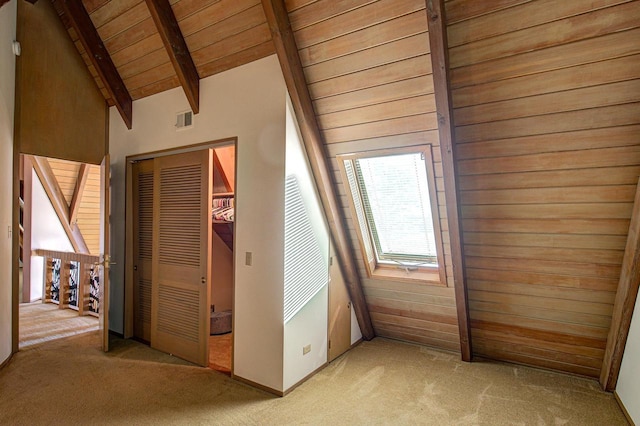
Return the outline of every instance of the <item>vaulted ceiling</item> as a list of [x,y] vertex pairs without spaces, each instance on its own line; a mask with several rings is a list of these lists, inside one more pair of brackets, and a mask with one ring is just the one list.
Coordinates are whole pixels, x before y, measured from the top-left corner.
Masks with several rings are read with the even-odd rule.
[[[132,128],[132,101],[181,86],[194,111],[198,112],[198,80],[278,52],[308,150],[315,150],[317,166],[314,171],[336,242],[338,255],[347,273],[346,281],[365,337],[373,337],[375,332],[368,314],[360,278],[363,274],[355,260],[361,257],[335,155],[356,150],[430,144],[434,147],[436,175],[443,222],[448,288],[439,290],[439,307],[427,306],[426,311],[438,310],[442,331],[428,337],[411,334],[410,339],[456,350],[460,347],[458,320],[454,295],[452,258],[444,193],[445,189],[441,159],[425,0],[278,0],[83,0],[82,4],[68,0],[51,0],[76,47],[108,103],[117,107],[128,127]],[[398,324],[373,321],[379,332],[391,335]],[[387,302],[372,304],[383,315],[388,315]],[[381,298],[370,296],[371,300],[387,300],[386,294]]]
[[[620,322],[620,306],[615,300],[640,168],[640,144],[637,137],[640,120],[640,0],[495,0],[444,0],[444,10],[426,12],[440,1],[425,0],[82,0],[82,7],[69,0],[51,0],[108,104],[116,105],[130,127],[132,101],[180,86],[196,112],[198,80],[277,52],[306,141],[315,141],[309,155],[324,165],[313,173],[329,184],[319,185],[321,196],[341,217],[336,223],[346,237],[343,246],[354,259],[351,265],[372,320],[370,333],[460,351],[472,333],[476,354],[596,377],[613,350],[610,329]],[[368,277],[335,156],[349,152],[431,144],[444,251],[445,284],[437,286],[403,280],[385,281]],[[451,141],[443,130],[448,109],[453,107],[455,138]],[[459,251],[457,213],[461,214],[464,256]],[[467,280],[469,309],[459,304],[465,300],[462,272]],[[442,106],[448,83],[452,91],[451,105]],[[78,24],[95,33],[79,37]],[[451,152],[457,152],[459,160],[452,165]],[[442,53],[447,48],[450,67]]]

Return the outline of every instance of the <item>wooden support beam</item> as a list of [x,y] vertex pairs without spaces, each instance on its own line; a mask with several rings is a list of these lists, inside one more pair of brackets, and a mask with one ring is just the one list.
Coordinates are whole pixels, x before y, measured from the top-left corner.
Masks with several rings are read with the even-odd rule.
[[428,30],[430,46],[439,133],[446,201],[446,207],[451,249],[454,279],[456,305],[457,311],[462,359],[470,362],[472,358],[472,351],[467,292],[463,247],[460,206],[458,202],[459,196],[456,180],[457,173],[456,166],[455,144],[453,137],[455,130],[452,119],[453,115],[449,82],[449,65],[444,0],[426,0],[428,19]]
[[640,181],[637,188],[631,219],[618,287],[614,304],[612,319],[607,341],[600,377],[601,386],[606,390],[613,391],[616,387],[619,373],[626,344],[630,326],[640,285]]
[[69,209],[69,221],[71,225],[77,222],[77,215],[86,183],[88,178],[89,170],[89,165],[82,163],[80,167],[76,181],[74,191]]
[[103,43],[86,10],[83,5],[82,1],[74,0],[61,0],[59,2],[77,34],[91,61],[98,73],[106,89],[113,100],[125,123],[128,129],[132,129],[132,99],[110,56]]
[[69,209],[61,189],[49,164],[46,158],[31,156],[33,167],[48,196],[62,226],[74,249],[78,253],[90,253],[80,231],[76,225],[69,222]]
[[163,42],[170,59],[194,114],[199,113],[199,76],[197,70],[183,36],[176,18],[174,14],[169,0],[146,0],[147,5]]
[[334,184],[326,158],[325,148],[303,71],[297,47],[283,0],[261,0],[270,29],[277,54],[303,139],[317,187],[328,222],[336,253],[340,261],[344,277],[364,340],[371,340],[375,335],[353,255],[353,252],[337,198]]

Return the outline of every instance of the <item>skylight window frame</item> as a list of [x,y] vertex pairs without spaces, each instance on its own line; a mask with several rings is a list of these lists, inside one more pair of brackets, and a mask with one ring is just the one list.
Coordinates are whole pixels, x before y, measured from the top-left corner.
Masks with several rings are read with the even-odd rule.
[[[371,278],[401,281],[419,282],[434,285],[446,285],[446,277],[445,260],[442,236],[432,149],[431,143],[412,147],[393,148],[360,152],[340,155],[336,156],[343,184],[347,195],[346,199],[356,228],[354,231],[357,235],[367,276]],[[351,174],[357,179],[355,161],[359,159],[391,156],[404,154],[422,154],[425,164],[429,199],[433,223],[433,228],[437,258],[437,266],[425,265],[405,267],[383,261],[379,262],[374,236],[367,220],[360,186],[352,180],[350,182],[347,168],[352,168]]]

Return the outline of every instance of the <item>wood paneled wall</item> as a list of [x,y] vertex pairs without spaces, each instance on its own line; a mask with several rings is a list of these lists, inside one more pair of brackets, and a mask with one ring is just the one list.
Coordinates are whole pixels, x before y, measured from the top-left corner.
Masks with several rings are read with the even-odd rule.
[[[94,165],[88,165],[88,174],[86,183],[80,195],[80,201],[77,217],[77,224],[90,254],[95,255],[99,255],[100,223],[100,166]],[[68,208],[71,204],[81,163],[63,160],[49,158],[47,160],[58,183],[67,203]]]
[[47,160],[65,198],[67,205],[70,205],[73,197],[79,170],[80,168],[80,163],[50,158]]
[[473,0],[451,0],[446,3],[459,176],[473,344],[475,354],[596,377],[601,367],[640,165],[640,1],[606,0],[589,1],[515,0],[480,2]]
[[100,251],[100,199],[101,191],[100,166],[96,165],[89,165],[87,180],[82,195],[77,218],[77,223],[88,249],[92,255],[98,255]]
[[[450,250],[433,88],[425,0],[362,0],[338,2],[331,0],[288,0],[286,4],[318,120],[326,145],[357,260],[372,321],[377,335],[422,343],[456,351],[460,350],[450,255]],[[448,287],[367,278],[354,224],[347,204],[346,193],[335,158],[337,154],[432,143],[445,256]]]

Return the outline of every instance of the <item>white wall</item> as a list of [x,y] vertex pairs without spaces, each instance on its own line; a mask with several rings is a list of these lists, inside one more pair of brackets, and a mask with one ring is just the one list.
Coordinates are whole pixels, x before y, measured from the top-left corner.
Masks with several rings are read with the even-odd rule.
[[[47,195],[42,184],[34,170],[32,170],[32,191],[31,204],[32,208],[31,245],[32,250],[39,249],[45,249],[57,251],[74,252],[73,246],[69,240]],[[44,274],[44,261],[43,257],[35,256],[31,256],[31,293],[30,300],[34,301],[42,298]]]
[[636,301],[634,312],[624,353],[616,389],[618,395],[635,424],[640,425],[640,296]]
[[[237,136],[236,227],[235,243],[236,253],[236,274],[234,320],[234,374],[277,390],[283,390],[283,328],[282,323],[284,262],[283,258],[284,224],[285,93],[286,89],[277,58],[271,56],[200,81],[200,113],[194,116],[194,128],[177,132],[174,128],[176,113],[189,109],[184,93],[178,88],[136,101],[133,105],[133,129],[128,132],[115,108],[110,109],[110,147],[112,171],[111,252],[116,265],[111,269],[111,292],[110,329],[123,332],[124,285],[125,156]],[[244,266],[245,252],[253,252],[253,266]]]
[[[326,285],[292,318],[284,326],[284,387],[285,391],[327,362],[328,302],[328,289]],[[329,237],[328,230],[320,202],[299,133],[290,101],[287,96],[286,155],[286,176],[295,175],[297,179],[303,201],[306,207],[312,227],[327,266],[327,283],[329,278],[328,262],[329,254]],[[303,348],[307,345],[311,345],[311,351],[303,356]]]
[[[328,286],[325,285],[292,319],[285,324],[284,345],[284,390],[286,391],[327,362],[327,352],[328,290]],[[303,356],[303,348],[307,345],[311,345],[311,351]]]
[[362,335],[355,312],[355,311],[352,307],[351,312],[351,343],[352,345],[359,341],[361,338],[362,340]]
[[215,308],[215,312],[222,312],[228,310],[232,310],[233,306],[233,253],[214,230],[212,237],[212,249],[211,282],[211,303]]
[[12,226],[13,150],[14,98],[15,94],[15,58],[12,51],[12,42],[16,36],[16,24],[17,0],[12,0],[0,8],[0,188],[4,188],[0,193],[0,365],[11,355],[12,329],[12,241],[7,230]]

